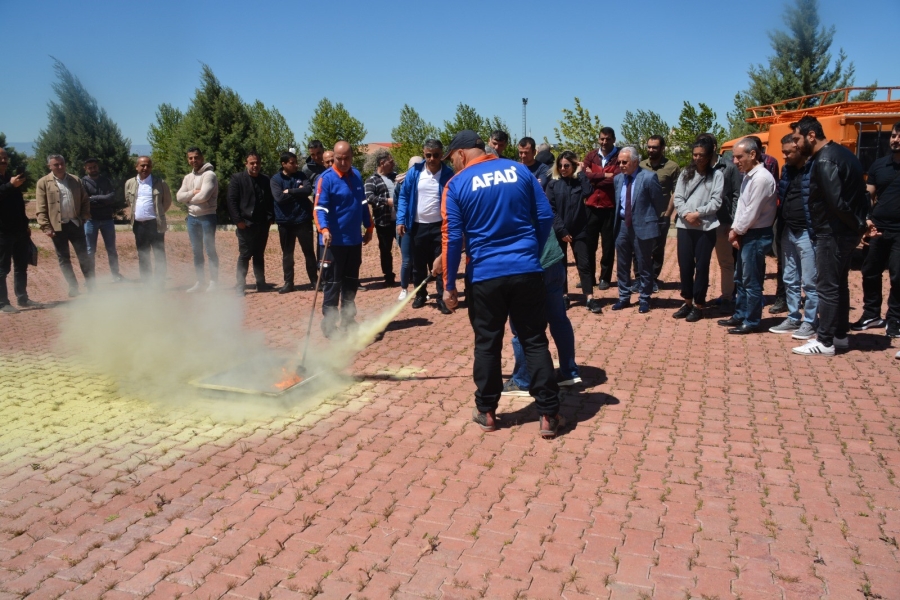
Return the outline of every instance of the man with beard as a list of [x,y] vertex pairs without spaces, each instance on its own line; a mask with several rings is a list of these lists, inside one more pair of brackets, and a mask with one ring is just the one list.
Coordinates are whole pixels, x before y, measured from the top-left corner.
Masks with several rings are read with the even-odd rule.
[[791,124],[794,140],[804,155],[812,157],[808,206],[812,224],[817,240],[816,251],[819,324],[816,339],[811,339],[804,345],[792,349],[795,354],[834,356],[836,348],[848,349],[849,311],[849,293],[848,278],[851,254],[857,246],[866,227],[866,217],[869,206],[864,185],[862,165],[848,149],[825,138],[823,128],[816,118],[807,116]]
[[237,225],[236,233],[239,253],[236,271],[236,291],[239,296],[244,296],[248,268],[252,259],[257,292],[268,292],[275,287],[266,282],[264,256],[268,238],[270,224],[274,221],[274,204],[269,178],[261,173],[261,158],[257,152],[251,150],[245,158],[246,169],[236,174],[232,175],[227,192],[227,207],[232,220]]
[[111,182],[106,176],[100,174],[99,160],[95,158],[89,158],[83,163],[86,174],[82,179],[82,185],[89,197],[91,218],[86,220],[84,225],[87,247],[87,253],[93,258],[96,252],[98,243],[98,236],[102,236],[108,257],[108,261],[113,281],[119,282],[123,281],[119,268],[114,217],[115,191]]
[[900,176],[900,121],[893,126],[889,141],[891,153],[875,161],[868,170],[867,189],[874,202],[867,219],[867,236],[869,240],[869,250],[862,266],[863,303],[864,309],[862,317],[850,326],[855,331],[861,331],[869,328],[886,326],[881,317],[882,293],[882,275],[886,268],[889,272],[890,290],[888,301],[886,335],[892,338],[900,338]]
[[[665,257],[665,248],[672,217],[675,210],[674,205],[673,194],[680,170],[676,162],[665,157],[665,139],[659,135],[653,135],[648,140],[646,146],[648,157],[639,164],[641,168],[655,173],[659,182],[666,205],[666,209],[659,219],[659,234],[652,256],[654,281],[653,286],[654,293],[658,292],[658,284]],[[636,262],[634,274],[638,273]]]
[[[609,127],[605,127],[600,130],[598,138],[598,149],[590,152],[583,158],[583,172],[594,189],[585,202],[588,208],[588,222],[586,227],[592,286],[596,270],[596,253],[602,239],[600,278],[598,289],[603,290],[609,289],[615,257],[616,234],[615,227],[616,202],[614,184],[614,177],[620,173],[618,162],[619,148],[615,146],[615,131]],[[600,299],[593,299],[593,306],[588,307],[593,313],[601,312]],[[592,290],[582,290],[586,296],[592,296]]]

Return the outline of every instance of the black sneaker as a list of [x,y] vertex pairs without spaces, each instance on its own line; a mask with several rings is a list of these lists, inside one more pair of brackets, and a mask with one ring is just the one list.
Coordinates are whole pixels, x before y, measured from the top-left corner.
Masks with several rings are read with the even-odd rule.
[[446,305],[444,301],[438,298],[437,302],[437,306],[440,312],[445,315],[448,315],[453,313]]
[[890,319],[887,324],[886,331],[886,335],[891,338],[900,338],[900,320],[896,319]]
[[412,303],[412,309],[418,309],[424,307],[427,301],[427,296],[416,296]]
[[541,415],[539,419],[540,433],[541,437],[545,439],[552,439],[556,437],[559,428],[565,426],[566,422],[565,418],[558,414],[554,416]]
[[695,305],[692,308],[690,312],[685,319],[686,322],[693,323],[698,321],[703,318],[703,311]]
[[588,310],[594,314],[602,314],[602,306],[599,299],[594,298],[588,301],[587,306]]
[[600,280],[599,284],[597,286],[599,290],[606,290],[610,289],[610,284],[608,281],[604,280]]
[[771,306],[768,311],[771,314],[779,314],[788,312],[788,307],[785,298],[777,297],[774,302]]
[[879,317],[868,317],[863,315],[860,319],[850,325],[851,330],[856,331],[863,331],[872,328],[878,328],[885,327],[885,321]]
[[498,420],[494,411],[483,413],[479,412],[477,408],[473,408],[472,420],[480,426],[483,431],[488,432],[496,431],[498,426],[497,424]]
[[673,318],[678,319],[686,318],[691,311],[693,307],[686,304],[683,304],[672,316]]

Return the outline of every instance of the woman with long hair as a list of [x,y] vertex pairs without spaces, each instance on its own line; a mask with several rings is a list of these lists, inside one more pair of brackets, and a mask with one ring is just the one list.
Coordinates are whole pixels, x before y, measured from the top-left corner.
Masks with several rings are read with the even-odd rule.
[[685,302],[672,316],[677,319],[682,318],[689,322],[696,322],[702,318],[709,284],[709,268],[716,241],[716,229],[719,224],[716,214],[722,203],[724,177],[721,171],[713,168],[712,163],[714,152],[712,144],[706,139],[696,141],[692,148],[692,162],[684,169],[676,184],[674,195],[674,205],[677,216],[677,251],[681,280],[681,295]]
[[[592,189],[590,183],[581,171],[577,156],[572,151],[564,151],[557,157],[551,172],[551,176],[546,185],[545,190],[554,213],[554,229],[563,251],[564,256],[568,257],[568,245],[572,247],[580,280],[582,284],[582,289],[590,290],[594,287],[590,267],[586,228],[588,215],[584,200],[591,194]],[[587,309],[599,314],[602,310],[599,300],[587,295],[585,301]],[[566,297],[568,303],[568,293]]]

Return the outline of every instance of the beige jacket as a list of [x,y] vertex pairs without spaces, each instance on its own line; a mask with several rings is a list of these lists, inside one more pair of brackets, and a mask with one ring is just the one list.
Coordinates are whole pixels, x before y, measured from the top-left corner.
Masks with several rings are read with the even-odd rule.
[[[152,183],[154,209],[157,216],[157,231],[160,233],[165,233],[167,229],[165,214],[170,208],[172,204],[172,198],[170,190],[166,182],[157,176],[153,176]],[[134,211],[138,185],[138,175],[126,181],[125,186],[125,197],[126,201],[131,208],[131,214],[130,218],[132,226],[134,223]]]
[[[55,178],[52,173],[41,178],[36,185],[36,220],[41,230],[46,233],[50,231],[60,232],[62,228],[59,191]],[[79,179],[67,173],[66,182],[74,197],[75,213],[82,223],[90,218],[90,200]]]

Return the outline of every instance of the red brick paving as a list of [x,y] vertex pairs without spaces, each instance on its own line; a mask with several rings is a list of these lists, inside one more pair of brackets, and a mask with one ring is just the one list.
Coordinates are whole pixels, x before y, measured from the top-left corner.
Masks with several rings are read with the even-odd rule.
[[[594,316],[576,304],[570,310],[587,387],[563,394],[563,412],[572,423],[556,441],[541,441],[526,399],[503,399],[504,428],[486,435],[468,420],[472,404],[471,333],[464,309],[446,318],[433,308],[405,309],[383,339],[358,354],[348,370],[356,379],[320,404],[289,406],[262,417],[228,420],[118,392],[115,383],[82,367],[54,343],[68,299],[49,241],[36,233],[42,264],[29,273],[31,297],[57,306],[0,318],[0,598],[645,598],[712,599],[900,598],[900,499],[894,470],[900,463],[900,362],[880,330],[851,335],[851,350],[830,360],[793,356],[792,340],[769,334],[729,338],[711,317],[693,325],[669,317],[679,303],[674,285],[665,285],[648,316],[628,310]],[[245,299],[244,327],[262,332],[269,346],[291,351],[303,338],[312,293],[250,294]],[[186,233],[168,233],[169,297],[176,303],[193,280]],[[372,285],[357,296],[361,315],[373,315],[394,301],[398,290],[381,288],[375,246],[366,249],[363,275]],[[218,233],[223,285],[232,285],[236,247],[233,232]],[[132,234],[119,232],[124,275],[137,278]],[[279,248],[273,233],[267,253],[268,280],[280,284]],[[101,294],[112,291],[102,244],[97,261]],[[850,275],[855,319],[861,302],[858,272]],[[677,278],[673,239],[662,279]],[[600,295],[612,303],[613,290]]]

